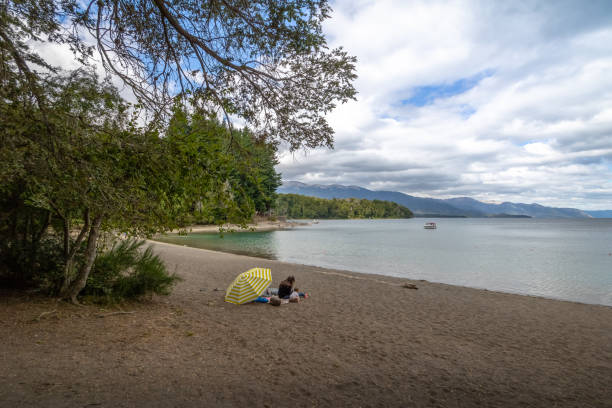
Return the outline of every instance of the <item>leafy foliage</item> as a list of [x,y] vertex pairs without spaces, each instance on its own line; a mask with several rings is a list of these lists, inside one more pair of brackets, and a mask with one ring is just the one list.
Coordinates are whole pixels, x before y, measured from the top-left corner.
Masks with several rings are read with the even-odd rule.
[[277,173],[274,167],[278,162],[276,155],[276,145],[267,143],[262,140],[255,138],[247,127],[239,131],[235,131],[232,135],[232,141],[236,147],[232,150],[237,171],[233,175],[238,179],[239,184],[243,187],[245,194],[252,199],[257,214],[264,214],[269,213],[277,197],[276,190],[281,184],[281,175]]
[[61,240],[56,236],[47,236],[36,244],[36,251],[32,250],[31,243],[26,240],[11,242],[3,241],[0,253],[2,260],[0,264],[0,284],[7,287],[24,288],[37,288],[40,292],[51,295],[57,295],[62,284],[64,261]]
[[276,149],[273,145],[256,140],[249,129],[235,130],[231,133],[217,120],[201,113],[188,114],[184,108],[176,107],[164,140],[164,156],[172,184],[173,192],[186,201],[182,212],[193,216],[192,221],[203,223],[230,223],[244,224],[250,220],[256,211],[264,212],[269,209],[276,196],[275,190],[280,184],[280,175],[274,170]]
[[345,199],[325,199],[294,194],[279,194],[276,204],[275,213],[280,216],[284,216],[297,219],[304,218],[317,218],[324,219],[333,218],[337,219],[358,218],[409,218],[413,217],[413,213],[407,208],[396,203],[387,201],[349,198]]
[[[36,98],[32,98],[26,84],[7,82],[0,92],[7,97],[1,99],[2,126],[0,155],[4,160],[2,165],[2,191],[8,193],[10,198],[3,201],[0,235],[6,237],[11,244],[23,247],[28,241],[32,254],[28,257],[34,260],[38,244],[50,229],[61,237],[63,244],[64,278],[61,293],[74,299],[84,284],[96,254],[96,243],[101,229],[119,228],[142,234],[166,226],[169,221],[160,222],[156,211],[166,203],[158,189],[149,188],[149,177],[162,174],[161,164],[150,160],[160,153],[160,140],[156,133],[137,127],[129,112],[128,105],[120,98],[116,89],[107,81],[100,82],[95,75],[87,71],[78,70],[67,74],[50,74],[39,91],[45,102],[42,106]],[[74,240],[72,236],[74,222],[80,223],[81,229]],[[82,263],[77,263],[80,250],[84,250]]]
[[[23,284],[40,282],[34,276],[52,275],[53,291],[74,299],[85,285],[96,255],[97,238],[104,231],[142,236],[184,226],[195,221],[222,224],[228,222],[243,224],[249,221],[257,209],[268,211],[281,177],[274,170],[276,147],[256,139],[247,129],[231,132],[216,119],[197,112],[189,114],[178,104],[162,138],[157,129],[137,126],[129,106],[119,97],[115,88],[85,70],[66,74],[50,75],[44,89],[45,103],[44,112],[20,82],[0,89],[0,93],[8,97],[0,99],[1,127],[0,166],[2,179],[0,205],[0,275],[22,278]],[[54,242],[59,249],[64,274],[57,279],[57,265],[46,268],[39,257],[49,252],[40,252],[42,243]],[[56,289],[58,279],[61,287]]]
[[165,295],[169,294],[172,286],[180,280],[178,276],[169,274],[164,263],[157,255],[153,254],[151,246],[142,251],[145,241],[130,239],[118,241],[109,251],[97,256],[93,268],[88,278],[83,295],[113,300],[130,299],[137,299],[143,296],[152,294]]
[[[342,49],[328,49],[321,24],[330,14],[330,6],[324,0],[184,0],[180,1],[158,0],[92,0],[84,2],[73,0],[5,0],[0,3],[0,49],[13,60],[21,74],[16,80],[24,80],[36,96],[38,74],[28,68],[27,62],[50,68],[44,60],[27,46],[30,39],[69,44],[80,61],[88,62],[96,49],[106,70],[118,77],[133,90],[140,102],[161,117],[174,105],[176,96],[187,98],[198,108],[214,115],[221,113],[227,118],[241,117],[258,136],[286,141],[293,151],[302,147],[333,146],[333,132],[325,117],[336,105],[354,99],[355,59]],[[84,41],[86,30],[95,41],[94,47]],[[38,95],[39,102],[44,104],[44,98]]]
[[[0,0],[0,277],[44,287],[74,301],[87,284],[98,252],[98,238],[105,233],[124,233],[136,238],[197,222],[245,224],[255,213],[270,213],[281,178],[275,171],[277,142],[285,141],[291,149],[332,145],[332,131],[324,116],[338,103],[354,98],[354,59],[341,49],[328,50],[320,25],[330,12],[327,2],[309,0],[245,2],[241,0],[184,1],[98,0],[83,3],[75,0]],[[137,105],[126,104],[108,78],[101,80],[88,68],[63,73],[37,54],[32,44],[43,41],[68,44],[84,65],[97,49],[106,68],[130,86],[140,101]],[[153,261],[137,275],[140,283],[125,283],[123,292],[137,293],[163,275]],[[142,124],[141,108],[164,120]],[[82,30],[89,30],[96,40],[95,47],[83,42]],[[236,130],[229,121],[239,117],[250,127]]]

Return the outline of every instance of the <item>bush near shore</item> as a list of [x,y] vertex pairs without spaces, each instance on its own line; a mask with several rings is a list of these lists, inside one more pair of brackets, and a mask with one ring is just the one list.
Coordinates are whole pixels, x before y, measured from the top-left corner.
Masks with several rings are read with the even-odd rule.
[[[152,250],[152,246],[144,248],[146,241],[134,239],[119,240],[114,237],[110,249],[100,248],[81,295],[94,302],[117,302],[125,300],[137,300],[154,294],[161,295],[168,295],[175,284],[182,279],[175,274],[170,274],[165,264]],[[56,296],[60,295],[64,274],[64,265],[62,255],[62,244],[52,236],[42,241],[33,259],[25,256],[31,253],[17,249],[10,260],[11,268],[0,275],[0,282],[8,286],[34,289],[43,295]],[[75,260],[77,264],[84,261],[84,244],[76,251]]]

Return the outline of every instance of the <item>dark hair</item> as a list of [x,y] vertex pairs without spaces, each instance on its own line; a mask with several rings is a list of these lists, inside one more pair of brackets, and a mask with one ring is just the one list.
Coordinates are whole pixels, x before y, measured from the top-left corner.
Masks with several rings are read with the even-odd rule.
[[294,276],[288,276],[286,279],[286,281],[290,282],[292,285],[295,281],[295,280]]

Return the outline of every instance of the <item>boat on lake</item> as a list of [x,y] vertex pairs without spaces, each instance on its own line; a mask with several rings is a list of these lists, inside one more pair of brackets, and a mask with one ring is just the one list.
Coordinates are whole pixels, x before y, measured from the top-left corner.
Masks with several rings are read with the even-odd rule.
[[435,222],[428,222],[424,224],[424,229],[437,229],[437,226]]

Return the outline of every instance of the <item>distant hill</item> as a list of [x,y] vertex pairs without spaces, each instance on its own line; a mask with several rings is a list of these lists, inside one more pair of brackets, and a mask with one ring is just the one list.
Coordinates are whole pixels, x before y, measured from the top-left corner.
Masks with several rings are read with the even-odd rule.
[[596,216],[579,209],[546,207],[538,204],[529,204],[505,202],[500,204],[484,203],[468,197],[463,197],[444,200],[411,196],[400,192],[386,191],[375,191],[356,186],[332,185],[312,185],[294,181],[287,181],[277,191],[286,194],[298,194],[322,198],[363,198],[371,200],[378,200],[391,201],[407,207],[417,216],[470,217],[508,217],[525,216],[539,218],[590,218]]
[[612,218],[612,210],[602,210],[598,211],[584,211],[588,214],[594,218]]
[[442,200],[459,209],[473,211],[480,211],[488,215],[498,214],[517,215],[525,215],[537,218],[592,218],[589,214],[581,210],[570,208],[563,208],[547,207],[537,204],[529,204],[506,202],[499,204],[484,203],[474,199],[466,197],[455,198]]
[[410,196],[400,192],[384,191],[374,191],[356,186],[330,185],[310,185],[294,181],[284,182],[277,192],[287,194],[299,194],[303,195],[329,199],[334,198],[364,198],[370,200],[374,200],[391,201],[409,208],[415,215],[432,214],[437,214],[449,216],[485,216],[480,212],[462,210],[455,207],[440,200]]

